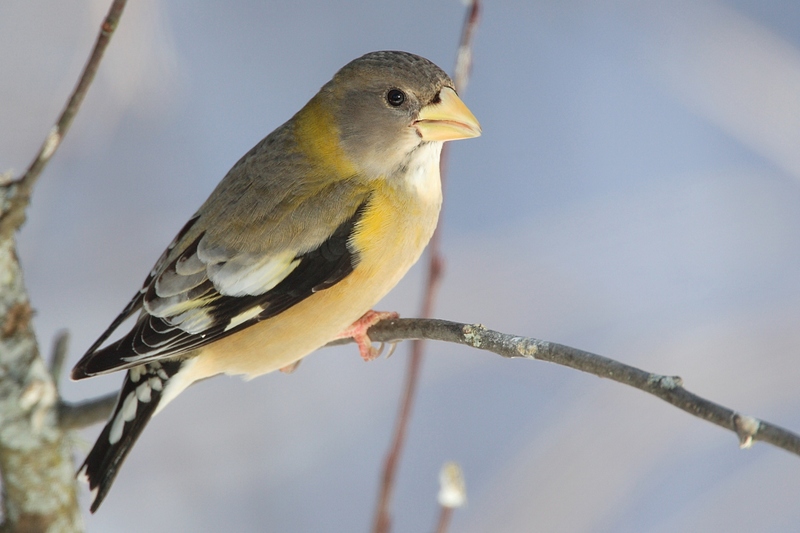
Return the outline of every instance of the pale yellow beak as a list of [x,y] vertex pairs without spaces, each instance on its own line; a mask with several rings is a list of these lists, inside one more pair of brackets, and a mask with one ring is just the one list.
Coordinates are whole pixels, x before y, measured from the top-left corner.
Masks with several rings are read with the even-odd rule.
[[427,141],[445,141],[476,137],[481,135],[481,128],[477,120],[458,96],[455,91],[449,88],[443,88],[440,93],[440,101],[435,104],[430,104],[422,108],[417,119],[414,124],[421,138]]

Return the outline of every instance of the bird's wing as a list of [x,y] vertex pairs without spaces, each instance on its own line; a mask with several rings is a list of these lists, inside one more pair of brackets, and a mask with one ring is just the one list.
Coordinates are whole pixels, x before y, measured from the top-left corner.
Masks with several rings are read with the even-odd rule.
[[[358,261],[358,253],[350,248],[349,241],[367,205],[367,199],[361,199],[350,216],[336,226],[323,238],[303,239],[302,223],[283,227],[281,231],[294,231],[300,237],[288,240],[288,245],[263,251],[244,251],[213,243],[206,231],[192,231],[199,217],[190,220],[156,264],[141,289],[118,317],[82,358],[73,370],[72,377],[77,379],[132,367],[147,362],[181,354],[213,342],[261,321],[275,316],[317,292],[333,286],[351,273]],[[114,330],[136,311],[140,311],[139,318],[130,332],[117,341],[98,349]],[[305,244],[291,246],[293,242]],[[175,252],[177,242],[180,253]]]

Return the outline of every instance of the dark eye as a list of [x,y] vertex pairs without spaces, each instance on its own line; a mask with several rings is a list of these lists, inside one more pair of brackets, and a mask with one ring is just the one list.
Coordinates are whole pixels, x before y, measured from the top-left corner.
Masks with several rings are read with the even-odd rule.
[[390,89],[387,94],[387,102],[392,106],[397,107],[403,104],[405,100],[406,96],[402,90],[396,89]]

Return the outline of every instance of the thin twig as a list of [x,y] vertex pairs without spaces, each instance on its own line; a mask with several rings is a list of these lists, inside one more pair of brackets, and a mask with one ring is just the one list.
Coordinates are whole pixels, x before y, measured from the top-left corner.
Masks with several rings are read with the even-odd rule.
[[[380,322],[369,329],[368,334],[373,341],[387,343],[418,339],[456,343],[491,352],[506,358],[523,358],[554,363],[633,387],[663,400],[692,415],[734,432],[739,438],[740,446],[747,448],[754,441],[762,441],[800,456],[800,435],[774,424],[738,412],[697,395],[684,388],[681,377],[655,374],[608,358],[575,348],[538,339],[490,330],[481,325],[459,323],[436,319],[395,319]],[[69,426],[75,428],[105,420],[113,407],[114,395],[66,407],[69,420],[90,420],[85,411],[100,412],[103,404],[106,410],[89,423]],[[331,342],[328,346],[347,344],[353,339],[342,339]]]
[[466,485],[463,472],[459,464],[454,461],[445,462],[439,472],[439,478],[440,488],[437,498],[440,508],[440,512],[435,531],[437,533],[446,533],[453,515],[454,509],[462,507],[466,502]]
[[462,28],[462,34],[457,54],[454,75],[454,82],[458,91],[465,92],[468,83],[472,68],[472,46],[474,35],[478,25],[480,12],[480,0],[473,0],[470,5]]
[[6,197],[8,204],[0,216],[0,238],[6,238],[23,224],[25,219],[25,209],[29,203],[32,190],[41,173],[56,151],[70,127],[93,80],[107,46],[115,30],[127,0],[114,0],[104,21],[94,47],[76,86],[60,116],[52,128],[40,149],[23,176],[5,186],[9,190]]
[[67,354],[69,339],[69,330],[62,330],[57,335],[54,341],[49,366],[49,370],[54,382],[57,391],[59,387],[59,384]]
[[[380,491],[374,514],[373,533],[388,533],[391,529],[391,515],[390,510],[397,470],[406,439],[406,434],[412,411],[418,385],[424,348],[422,340],[415,340],[412,345],[406,373],[405,382],[391,443],[384,462],[382,473]],[[457,55],[454,77],[457,90],[463,91],[468,81],[472,63],[472,37],[477,26],[480,7],[480,0],[473,0],[468,8],[463,27]],[[444,260],[441,250],[441,225],[438,225],[428,246],[428,271],[420,314],[424,319],[432,316],[444,266]],[[441,185],[444,191],[446,180],[447,145],[444,146],[440,160]]]
[[53,427],[53,418],[45,415],[50,412],[57,394],[56,383],[66,355],[66,338],[63,334],[56,343],[48,372],[41,358],[30,324],[30,307],[28,295],[22,282],[22,272],[17,259],[14,239],[15,233],[23,223],[34,185],[66,134],[97,71],[99,63],[123,11],[125,0],[114,0],[104,21],[97,40],[78,82],[61,114],[25,173],[15,181],[0,175],[0,256],[4,256],[2,303],[3,311],[10,310],[13,320],[4,322],[14,327],[4,332],[0,354],[4,356],[3,369],[4,408],[0,436],[0,474],[3,489],[1,531],[46,531],[75,532],[84,530],[80,513],[71,452],[62,432]]
[[[766,442],[800,457],[800,435],[766,421],[740,413],[686,390],[680,377],[655,374],[606,357],[552,342],[491,330],[479,324],[465,324],[430,318],[398,318],[377,323],[369,329],[369,338],[376,342],[395,342],[418,339],[451,342],[495,353],[506,358],[534,359],[568,367],[635,388],[659,398],[692,415],[736,433],[741,447],[747,448],[755,441]],[[114,404],[114,394],[75,405],[65,404],[62,423],[72,428],[84,427],[107,419]],[[327,344],[333,346],[351,343],[353,339],[340,339]],[[72,420],[82,420],[80,424]]]
[[402,339],[422,339],[452,342],[492,352],[507,358],[527,358],[554,363],[615,381],[635,388],[657,397],[690,414],[736,433],[741,447],[747,448],[755,441],[765,442],[800,456],[800,435],[768,422],[740,413],[685,390],[681,377],[654,374],[609,358],[567,346],[533,338],[503,333],[487,329],[481,325],[471,325],[434,319],[396,319],[378,323],[368,331],[370,338],[377,342],[395,342]]
[[77,403],[59,402],[58,409],[59,425],[62,430],[76,430],[91,426],[97,423],[106,421],[109,417],[116,403],[118,393],[115,392],[98,398]]
[[440,512],[435,531],[437,533],[445,533],[449,527],[450,521],[451,521],[454,509],[450,507],[440,506]]

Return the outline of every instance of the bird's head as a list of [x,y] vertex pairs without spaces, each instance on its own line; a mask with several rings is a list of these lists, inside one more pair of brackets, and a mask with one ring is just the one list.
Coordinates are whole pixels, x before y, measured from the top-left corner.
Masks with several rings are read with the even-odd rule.
[[357,169],[358,173],[370,177],[387,176],[401,168],[415,150],[427,144],[480,136],[481,130],[478,121],[458,96],[449,76],[429,60],[406,52],[382,51],[369,53],[347,64],[326,84],[309,104],[319,116],[328,115],[321,123],[329,123],[342,155]]

